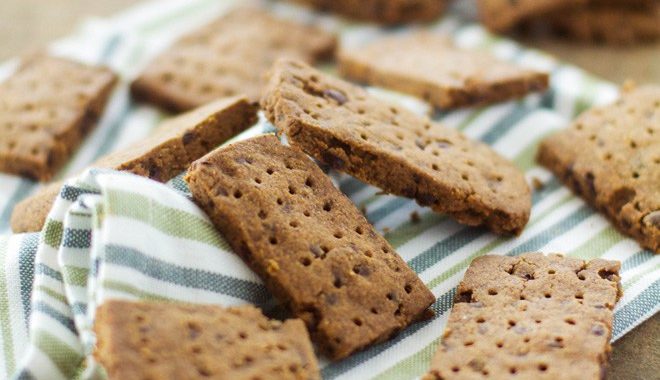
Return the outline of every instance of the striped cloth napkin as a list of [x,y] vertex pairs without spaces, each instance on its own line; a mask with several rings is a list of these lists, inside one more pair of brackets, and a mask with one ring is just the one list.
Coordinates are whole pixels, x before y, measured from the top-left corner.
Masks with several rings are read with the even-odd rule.
[[[103,375],[89,356],[95,340],[90,330],[96,305],[109,298],[143,299],[208,303],[226,305],[252,303],[269,310],[278,307],[257,277],[236,257],[191,199],[181,175],[165,185],[125,173],[92,169],[66,182],[41,233],[9,235],[7,222],[14,204],[37,188],[33,182],[0,174],[0,232],[0,241],[0,377],[30,379],[90,378]],[[335,363],[321,362],[324,379],[409,379],[423,375],[436,348],[451,306],[456,286],[472,258],[489,253],[515,255],[529,251],[559,252],[586,259],[598,257],[622,261],[622,280],[625,294],[615,310],[614,341],[660,309],[660,259],[617,232],[609,223],[534,162],[535,146],[543,136],[565,126],[574,115],[593,105],[613,101],[617,88],[537,51],[525,49],[511,41],[491,36],[478,25],[466,24],[456,10],[430,28],[451,34],[462,47],[492,51],[498,57],[553,72],[550,92],[488,107],[435,114],[434,118],[488,144],[523,169],[529,181],[539,180],[544,186],[534,191],[531,221],[521,236],[514,239],[499,237],[483,230],[464,227],[407,199],[379,194],[378,190],[347,176],[332,174],[341,190],[366,211],[368,219],[380,230],[437,297],[435,319],[414,324],[394,339]],[[61,175],[75,173],[98,157],[146,136],[163,116],[155,109],[130,102],[126,84],[157,51],[182,33],[216,17],[238,0],[151,1],[110,19],[88,21],[76,34],[52,45],[54,53],[113,67],[123,79],[99,125]],[[318,23],[340,32],[345,44],[393,32],[316,15],[294,7],[275,3],[273,10],[281,15]],[[373,93],[424,114],[430,108],[416,99],[374,88]],[[272,126],[263,120],[236,139],[273,131]],[[0,77],[10,74],[16,62],[0,65]]]

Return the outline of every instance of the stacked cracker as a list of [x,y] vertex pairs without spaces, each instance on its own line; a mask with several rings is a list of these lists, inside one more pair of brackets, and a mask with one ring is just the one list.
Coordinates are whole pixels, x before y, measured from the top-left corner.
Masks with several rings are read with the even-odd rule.
[[617,44],[629,44],[642,41],[656,40],[660,35],[660,3],[654,0],[521,0],[517,1],[501,0],[480,0],[479,5],[482,22],[490,29],[496,32],[507,32],[518,26],[534,24],[545,24],[560,35],[583,41],[602,42]]

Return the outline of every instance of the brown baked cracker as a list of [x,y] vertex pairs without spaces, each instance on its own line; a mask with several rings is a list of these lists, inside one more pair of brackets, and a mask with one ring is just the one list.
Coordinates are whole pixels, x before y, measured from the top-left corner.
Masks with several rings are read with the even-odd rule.
[[[89,166],[127,171],[165,183],[186,169],[191,163],[233,136],[253,125],[257,120],[257,109],[243,95],[229,98],[220,99],[171,119],[165,120],[151,135],[127,148],[110,154],[99,159]],[[64,181],[59,181],[49,185],[17,204],[12,212],[11,223],[12,230],[16,233],[40,231]]]
[[570,127],[547,138],[541,143],[537,159],[576,193],[609,218],[620,231],[633,237],[644,247],[660,254],[660,86],[649,86],[626,90],[615,104],[591,109],[582,114]]
[[623,45],[656,40],[660,37],[660,3],[657,2],[648,7],[632,7],[628,4],[616,6],[598,6],[584,7],[558,12],[550,18],[551,27],[558,33],[569,38],[587,42],[600,42]]
[[548,74],[524,68],[511,63],[503,62],[486,53],[461,49],[455,46],[447,37],[426,32],[402,36],[386,37],[365,46],[342,50],[339,56],[339,70],[342,75],[356,81],[392,89],[420,97],[434,105],[444,109],[488,104],[521,97],[529,93],[548,89]]
[[478,4],[481,21],[491,30],[495,32],[505,32],[510,30],[521,22],[531,18],[546,15],[558,10],[574,8],[580,5],[587,4],[590,0],[483,0],[479,0]]
[[331,359],[340,359],[369,346],[386,340],[421,316],[434,299],[432,294],[383,237],[379,235],[345,195],[341,193],[315,163],[298,149],[284,146],[272,135],[265,135],[232,144],[214,151],[194,163],[185,178],[196,201],[206,212],[234,249],[262,279],[278,300],[296,316],[304,320],[313,338]]
[[289,60],[277,61],[271,73],[270,82],[261,103],[266,115],[281,133],[286,133],[290,143],[335,169],[346,172],[365,182],[381,188],[386,192],[415,199],[419,204],[432,207],[435,211],[449,214],[462,223],[469,225],[485,225],[498,234],[519,234],[528,221],[531,205],[531,192],[521,172],[509,161],[500,156],[486,145],[469,139],[458,131],[433,122],[424,116],[417,115],[403,108],[372,97],[364,89],[318,71],[300,62]]
[[117,78],[113,72],[103,67],[91,66],[61,58],[44,55],[37,55],[24,61],[15,74],[0,84],[0,172],[14,174],[42,181],[51,179],[78,147],[88,132],[92,129],[103,110]]
[[602,379],[609,355],[614,306],[620,297],[619,262],[597,259],[587,262],[554,254],[529,253],[518,257],[496,256],[482,256],[472,262],[457,290],[455,301],[442,340],[432,361],[430,370],[423,380],[456,379],[567,379],[573,380]]
[[352,18],[386,24],[396,24],[410,22],[426,22],[431,21],[439,17],[443,12],[448,4],[447,0],[337,0],[293,0],[293,2],[310,6],[322,11],[331,11]]
[[191,305],[108,300],[97,309],[95,327],[97,342],[94,357],[105,367],[109,380],[180,379],[224,379],[228,380],[281,379],[321,379],[318,366],[308,334],[302,321],[296,318],[282,322],[266,318],[259,309],[249,306],[225,308],[208,305]]
[[238,8],[207,25],[185,36],[151,62],[143,72],[131,85],[131,92],[135,98],[146,101],[175,112],[186,111],[218,98],[238,94],[246,94],[252,102],[258,102],[264,81],[263,74],[279,56],[293,57],[312,63],[332,56],[336,45],[336,38],[331,34],[316,28],[276,18],[265,11],[254,8]]

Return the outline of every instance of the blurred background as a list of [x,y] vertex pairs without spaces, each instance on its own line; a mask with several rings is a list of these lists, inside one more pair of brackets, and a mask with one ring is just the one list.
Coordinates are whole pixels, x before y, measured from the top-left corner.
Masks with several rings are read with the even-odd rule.
[[[71,33],[86,17],[103,17],[108,16],[140,2],[139,0],[0,0],[0,61],[27,52],[41,48],[51,41]],[[639,83],[660,83],[660,42],[637,44],[629,46],[595,45],[558,39],[552,37],[534,38],[513,36],[522,43],[548,52],[567,62],[572,63],[619,85],[626,79],[631,79]],[[609,372],[607,379],[656,379],[660,377],[656,371],[660,366],[660,316],[657,315],[638,327],[615,344]]]
[[[69,33],[75,29],[78,23],[86,17],[93,16],[101,17],[107,16],[140,2],[139,0],[1,0],[0,5],[0,60],[6,59],[22,52],[36,49],[53,40]],[[537,39],[519,38],[521,42],[553,54],[563,60],[574,64],[615,83],[621,83],[627,79],[632,79],[640,83],[660,83],[660,42],[637,44],[630,46],[591,45],[587,43],[571,42],[550,37]]]

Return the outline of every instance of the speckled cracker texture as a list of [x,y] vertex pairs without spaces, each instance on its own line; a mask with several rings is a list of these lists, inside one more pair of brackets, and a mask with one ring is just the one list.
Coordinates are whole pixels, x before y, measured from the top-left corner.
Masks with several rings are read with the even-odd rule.
[[516,257],[498,256],[482,256],[472,262],[457,290],[455,302],[440,344],[425,380],[454,379],[567,379],[575,380],[601,379],[605,369],[609,352],[614,307],[620,295],[619,271],[620,263],[598,259],[587,262],[554,254],[545,256],[537,252]]
[[615,104],[593,108],[580,115],[570,127],[551,136],[542,141],[537,158],[540,163],[549,169],[576,193],[609,218],[620,231],[634,238],[644,247],[660,253],[660,87],[650,85],[625,91]]
[[312,336],[326,355],[333,359],[340,359],[371,345],[386,340],[423,315],[435,297],[383,237],[379,235],[349,199],[338,190],[316,164],[300,150],[282,145],[274,135],[264,135],[229,145],[212,152],[194,163],[185,178],[196,201],[206,212],[234,249],[263,280],[279,301],[295,315],[305,321]]

